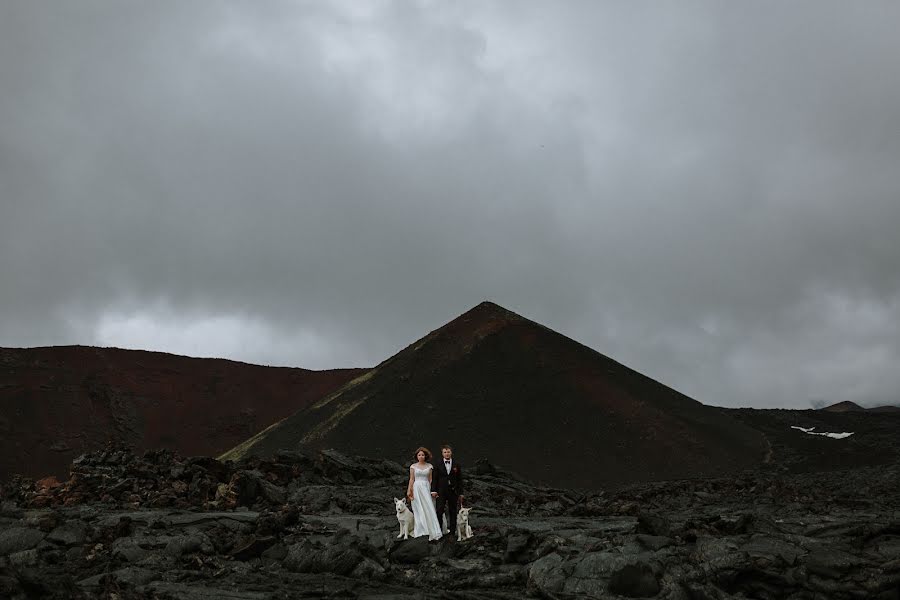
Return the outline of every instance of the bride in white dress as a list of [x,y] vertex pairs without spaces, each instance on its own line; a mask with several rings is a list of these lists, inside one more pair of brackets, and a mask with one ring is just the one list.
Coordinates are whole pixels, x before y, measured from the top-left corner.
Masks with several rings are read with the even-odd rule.
[[410,475],[407,493],[415,519],[413,537],[428,536],[430,540],[441,539],[442,531],[438,522],[433,498],[431,494],[431,483],[433,467],[428,461],[431,457],[431,453],[425,447],[419,447],[416,452],[417,462],[410,466]]

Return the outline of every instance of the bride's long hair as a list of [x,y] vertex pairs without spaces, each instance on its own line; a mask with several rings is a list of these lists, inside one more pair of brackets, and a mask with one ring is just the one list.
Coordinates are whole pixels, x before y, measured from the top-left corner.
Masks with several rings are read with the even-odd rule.
[[418,461],[418,452],[424,452],[425,456],[425,462],[430,462],[432,455],[428,449],[424,447],[420,447],[415,450],[414,457],[417,463]]

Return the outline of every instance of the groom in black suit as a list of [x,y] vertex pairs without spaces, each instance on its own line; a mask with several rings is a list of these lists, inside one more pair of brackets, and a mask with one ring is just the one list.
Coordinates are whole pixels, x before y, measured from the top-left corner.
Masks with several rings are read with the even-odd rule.
[[456,532],[458,507],[464,498],[461,466],[452,458],[452,448],[445,444],[442,448],[442,458],[435,467],[432,476],[432,497],[436,499],[436,510],[438,522],[442,526],[442,517],[446,507],[447,512],[449,530],[452,537]]

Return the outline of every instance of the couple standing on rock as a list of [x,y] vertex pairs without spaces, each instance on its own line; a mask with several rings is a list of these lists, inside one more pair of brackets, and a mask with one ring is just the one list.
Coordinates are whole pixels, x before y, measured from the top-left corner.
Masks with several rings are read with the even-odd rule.
[[[430,462],[432,455],[426,447],[419,447],[416,451],[417,462],[411,465],[407,494],[415,519],[413,537],[428,536],[430,540],[438,540],[444,533],[455,532],[457,527],[457,510],[463,500],[462,470],[460,466],[453,458],[452,448],[445,444],[441,449],[442,459],[436,468]],[[448,530],[441,530],[442,516],[447,511]]]

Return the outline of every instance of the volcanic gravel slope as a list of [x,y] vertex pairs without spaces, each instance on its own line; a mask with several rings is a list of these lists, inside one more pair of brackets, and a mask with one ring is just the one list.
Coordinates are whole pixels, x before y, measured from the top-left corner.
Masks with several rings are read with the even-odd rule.
[[[769,445],[769,450],[765,461],[766,465],[784,472],[816,472],[894,464],[900,464],[900,414],[867,410],[838,412],[820,410],[744,409],[720,409],[764,434]],[[834,439],[820,434],[826,433],[853,433],[843,439]]]
[[186,455],[217,454],[337,388],[366,370],[350,369],[317,372],[303,369],[265,367],[218,359],[199,359],[154,352],[76,346],[17,349],[0,347],[0,480],[15,473],[38,477],[49,475],[64,476],[72,459],[81,453],[103,447],[107,441],[123,443],[138,449],[169,448]]
[[764,435],[721,410],[702,404],[560,334],[487,301],[421,339],[342,388],[261,433],[223,456],[270,456],[280,449],[326,448],[410,463],[415,447],[454,443],[462,464],[471,459],[486,457],[543,484],[590,489],[638,481],[720,475],[759,465],[768,449]]

